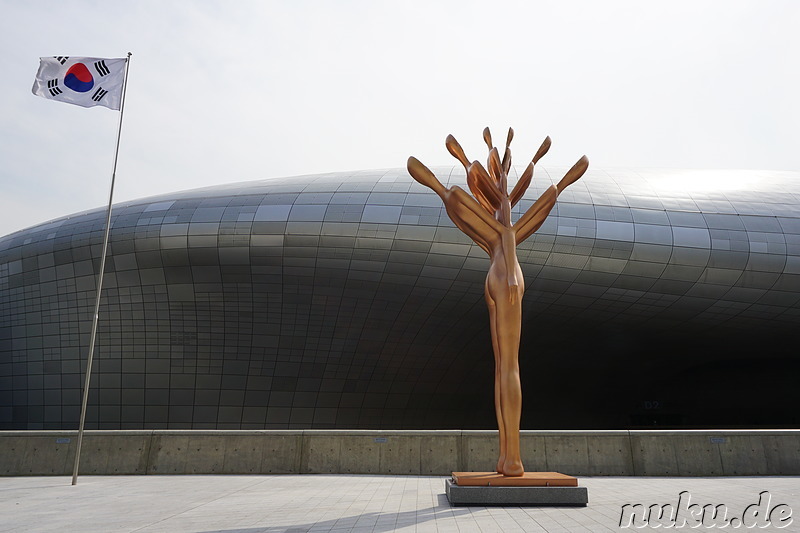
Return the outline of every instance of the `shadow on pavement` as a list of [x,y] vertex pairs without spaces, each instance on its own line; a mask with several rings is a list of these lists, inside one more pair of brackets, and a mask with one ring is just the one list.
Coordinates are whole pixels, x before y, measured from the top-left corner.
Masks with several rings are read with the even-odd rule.
[[305,533],[312,529],[321,530],[335,529],[339,530],[368,528],[372,531],[381,533],[390,532],[402,527],[426,522],[435,519],[437,513],[442,514],[446,513],[450,516],[469,514],[471,510],[451,506],[445,494],[438,494],[438,506],[396,513],[372,512],[325,521],[277,526],[270,526],[203,531],[199,533]]

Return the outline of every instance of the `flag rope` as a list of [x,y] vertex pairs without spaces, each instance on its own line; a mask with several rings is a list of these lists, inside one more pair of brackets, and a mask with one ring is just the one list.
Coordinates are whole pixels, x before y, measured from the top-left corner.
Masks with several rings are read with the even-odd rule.
[[73,486],[77,484],[80,459],[88,400],[90,382],[101,298],[102,286],[109,238],[114,188],[119,150],[128,76],[131,55],[128,51],[121,97],[119,122],[108,204],[106,214],[105,228],[98,279],[89,350],[84,385],[82,404],[73,470],[72,481]]

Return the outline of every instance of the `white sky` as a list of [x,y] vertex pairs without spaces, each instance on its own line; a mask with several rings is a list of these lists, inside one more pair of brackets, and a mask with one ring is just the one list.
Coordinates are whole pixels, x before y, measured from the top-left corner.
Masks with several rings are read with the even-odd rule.
[[455,134],[472,160],[486,156],[480,133],[487,124],[501,143],[508,125],[515,128],[514,154],[517,164],[529,160],[546,134],[553,138],[553,146],[541,165],[570,165],[585,153],[594,167],[722,168],[800,170],[800,1],[712,1],[386,1],[156,1],[0,0],[0,236],[61,216],[104,205],[108,197],[118,113],[104,108],[85,109],[32,96],[31,89],[41,55],[120,57],[132,54],[114,202],[203,186],[281,176],[364,169],[402,167],[410,154],[429,165],[456,164],[443,147],[447,133]]

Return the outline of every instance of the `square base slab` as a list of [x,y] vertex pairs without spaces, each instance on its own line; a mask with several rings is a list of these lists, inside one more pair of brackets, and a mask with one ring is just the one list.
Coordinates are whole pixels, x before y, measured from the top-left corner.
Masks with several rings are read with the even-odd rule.
[[452,479],[446,479],[445,484],[445,489],[448,500],[452,505],[471,506],[588,506],[588,491],[586,487],[572,486],[536,486],[458,485],[454,483]]

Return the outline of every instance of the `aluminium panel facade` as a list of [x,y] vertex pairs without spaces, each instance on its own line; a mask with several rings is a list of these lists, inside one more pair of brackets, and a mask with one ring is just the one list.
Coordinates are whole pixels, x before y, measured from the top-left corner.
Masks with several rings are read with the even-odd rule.
[[[494,427],[492,356],[483,286],[489,259],[450,222],[436,196],[412,180],[402,168],[273,179],[192,190],[119,204],[114,209],[87,428],[255,429],[306,428],[428,429]],[[800,321],[800,174],[789,172],[590,169],[586,176],[563,193],[547,223],[517,250],[526,279],[520,359],[523,383],[523,429],[612,429],[630,427],[799,427],[797,331]],[[42,224],[0,239],[0,429],[75,429],[77,425],[105,211],[95,210]],[[533,184],[515,211],[516,217],[567,169],[538,168]],[[434,168],[441,181],[465,185],[462,168]]]

